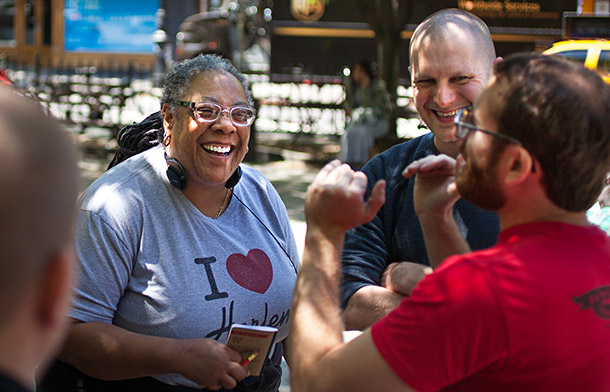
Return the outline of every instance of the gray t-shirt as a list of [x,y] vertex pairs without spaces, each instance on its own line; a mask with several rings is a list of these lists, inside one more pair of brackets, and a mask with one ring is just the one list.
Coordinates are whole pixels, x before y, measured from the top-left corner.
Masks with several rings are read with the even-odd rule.
[[[77,222],[76,247],[79,264],[77,285],[71,317],[87,322],[106,322],[140,334],[183,339],[207,337],[225,343],[231,323],[276,326],[279,330],[276,343],[287,336],[290,304],[298,266],[298,253],[284,204],[270,182],[258,171],[245,165],[241,165],[243,173],[226,211],[216,220],[202,214],[180,190],[170,184],[165,174],[166,166],[162,148],[158,147],[146,151],[126,161],[105,173],[83,193]],[[194,383],[179,375],[163,375],[155,378],[167,383],[195,387]]]

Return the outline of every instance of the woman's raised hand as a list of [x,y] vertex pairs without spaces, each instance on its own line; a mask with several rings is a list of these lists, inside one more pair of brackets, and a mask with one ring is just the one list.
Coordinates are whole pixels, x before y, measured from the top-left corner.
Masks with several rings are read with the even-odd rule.
[[196,383],[205,388],[212,390],[217,390],[221,388],[229,389],[233,389],[239,381],[247,377],[249,373],[245,368],[240,365],[242,358],[240,354],[223,344],[219,343],[212,339],[196,339],[180,340],[176,341],[179,346],[178,355],[175,359],[176,371]]

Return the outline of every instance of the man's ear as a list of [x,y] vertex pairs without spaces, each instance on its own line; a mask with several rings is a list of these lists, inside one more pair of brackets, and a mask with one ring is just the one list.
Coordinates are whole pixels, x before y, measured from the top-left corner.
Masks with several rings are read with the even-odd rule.
[[498,64],[503,61],[503,58],[501,57],[497,57],[494,61],[493,67],[494,67]]
[[64,323],[66,310],[68,309],[70,297],[72,293],[73,275],[73,255],[72,251],[66,248],[56,250],[52,255],[46,266],[42,272],[38,285],[37,312],[36,316],[40,326],[50,331],[57,329]]
[[532,156],[526,149],[521,146],[515,145],[508,145],[504,152],[503,163],[504,172],[503,176],[505,184],[510,185],[518,184],[526,179],[532,172],[532,165],[534,164]]

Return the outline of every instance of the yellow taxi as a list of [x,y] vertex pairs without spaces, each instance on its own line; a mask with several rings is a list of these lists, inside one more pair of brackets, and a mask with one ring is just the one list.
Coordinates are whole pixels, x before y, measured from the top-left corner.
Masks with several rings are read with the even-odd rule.
[[597,71],[607,83],[610,83],[610,41],[602,40],[569,40],[558,42],[542,53],[547,54],[557,54],[572,60],[578,61],[584,64],[586,67]]

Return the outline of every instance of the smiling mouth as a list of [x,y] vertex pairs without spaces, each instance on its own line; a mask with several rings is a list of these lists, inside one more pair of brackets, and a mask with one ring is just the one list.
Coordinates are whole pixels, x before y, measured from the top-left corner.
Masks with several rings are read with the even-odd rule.
[[461,108],[452,111],[442,112],[434,110],[433,111],[438,117],[442,118],[446,118],[453,117],[458,114]]
[[230,153],[232,149],[230,146],[210,145],[202,145],[202,148],[207,152],[211,154],[217,155],[226,156]]

